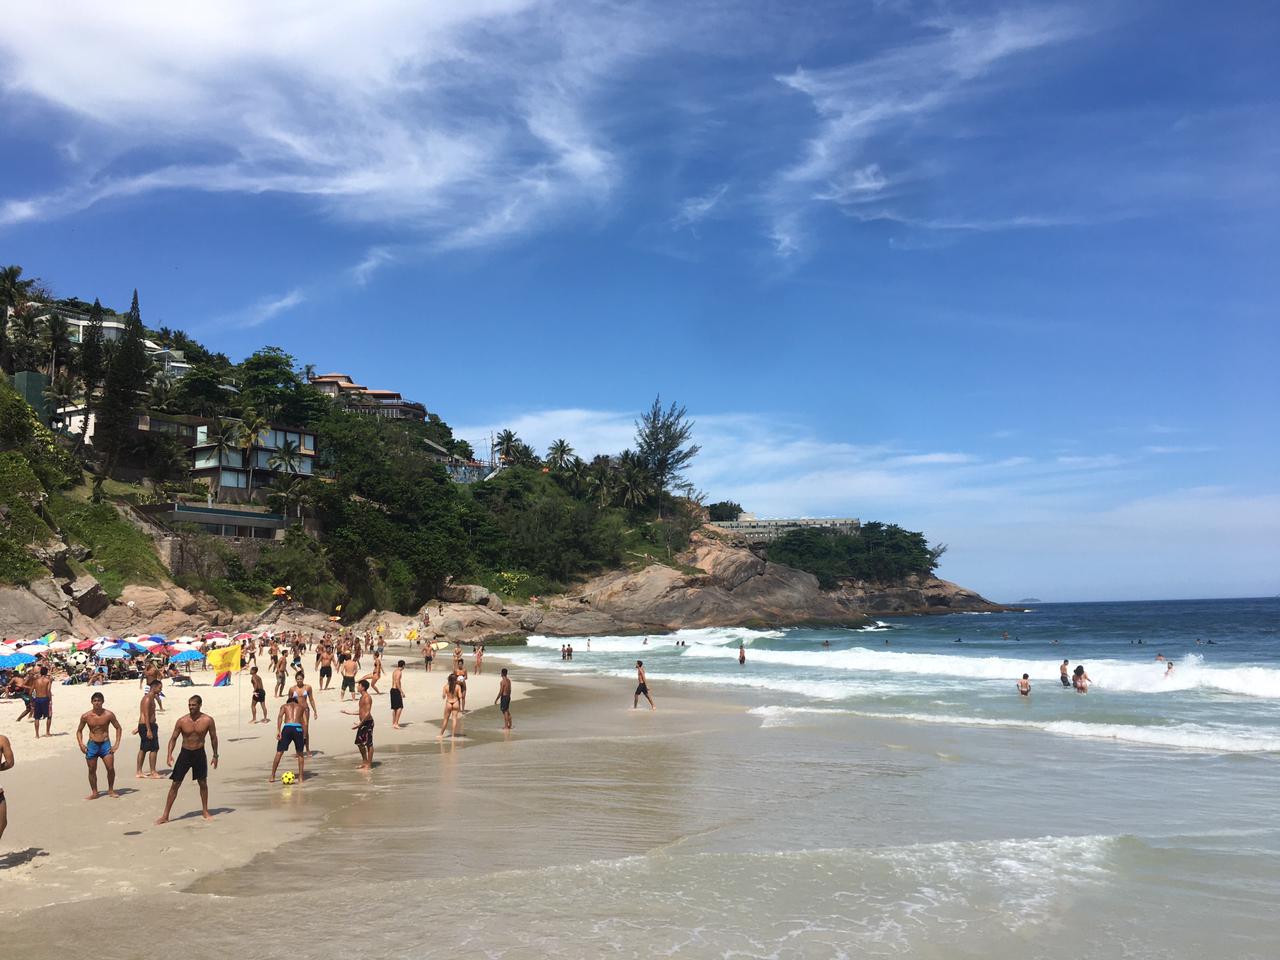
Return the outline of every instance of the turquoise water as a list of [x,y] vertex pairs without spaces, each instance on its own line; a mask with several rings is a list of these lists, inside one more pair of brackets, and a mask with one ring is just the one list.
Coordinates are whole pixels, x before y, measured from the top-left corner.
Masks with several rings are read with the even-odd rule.
[[[887,619],[862,630],[755,630],[724,628],[682,631],[669,636],[579,638],[572,664],[559,661],[560,638],[533,637],[516,662],[623,677],[633,676],[635,659],[644,659],[656,693],[666,683],[719,687],[749,696],[764,725],[780,725],[807,716],[836,713],[914,723],[1002,727],[1160,747],[1228,753],[1280,751],[1280,599],[1046,605],[1027,613]],[[1092,683],[1086,696],[1062,687],[1059,678],[1062,659],[1084,665]],[[1014,684],[1025,672],[1032,680],[1031,697],[1018,697]],[[740,642],[746,651],[746,665],[737,663]]]

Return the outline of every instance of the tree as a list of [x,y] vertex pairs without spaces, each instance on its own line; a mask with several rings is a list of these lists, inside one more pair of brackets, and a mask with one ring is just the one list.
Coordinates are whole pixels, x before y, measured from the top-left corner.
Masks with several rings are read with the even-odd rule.
[[637,453],[651,475],[659,502],[659,514],[661,514],[661,496],[678,478],[683,468],[701,451],[698,445],[689,443],[694,423],[688,420],[686,408],[673,402],[664,412],[659,395],[636,423],[636,437]]
[[619,457],[617,476],[617,493],[622,507],[635,511],[648,503],[655,492],[655,481],[646,464],[638,455],[628,450]]
[[44,398],[48,401],[52,418],[59,421],[59,426],[63,426],[61,410],[66,407],[71,406],[74,400],[76,391],[76,383],[69,374],[63,373],[52,380],[43,392]]
[[566,439],[558,439],[552,443],[548,449],[546,461],[548,465],[558,470],[564,470],[574,458],[574,451]]
[[44,319],[44,349],[46,353],[47,371],[50,379],[56,379],[60,369],[72,366],[73,354],[69,323],[60,313],[52,311]]
[[216,466],[214,496],[215,502],[220,500],[222,467],[229,453],[240,448],[240,424],[219,421],[208,429],[204,446],[206,450],[213,453]]
[[223,375],[212,365],[205,363],[194,364],[186,375],[179,380],[174,391],[174,403],[178,410],[204,417],[218,416],[227,412],[233,393],[226,389]]
[[290,440],[285,440],[278,449],[274,451],[269,459],[268,464],[272,469],[281,471],[288,474],[297,474],[302,458],[298,444]]
[[509,429],[505,429],[498,434],[495,444],[500,461],[509,463],[514,462],[516,446],[521,442],[515,432]]
[[737,521],[744,511],[741,505],[732,501],[720,501],[709,505],[707,509],[710,520],[714,522]]
[[80,369],[84,400],[83,430],[81,436],[82,444],[87,434],[90,415],[94,407],[96,393],[103,381],[106,369],[106,359],[103,328],[103,311],[99,300],[96,298],[89,312],[89,324],[83,335],[80,353]]
[[130,310],[126,318],[124,331],[113,352],[111,362],[105,377],[103,395],[96,421],[93,444],[106,456],[104,469],[95,485],[95,496],[100,496],[101,476],[109,476],[114,469],[130,437],[134,424],[134,417],[139,408],[150,378],[151,363],[143,344],[144,331],[141,320],[137,293],[135,289]]
[[254,458],[254,447],[259,444],[262,433],[270,428],[270,423],[265,417],[251,409],[245,409],[239,437],[239,443],[243,453],[244,463],[247,474],[247,497],[251,502],[253,494],[253,481],[255,469]]
[[37,282],[34,278],[22,278],[22,266],[12,265],[0,269],[0,368],[12,371],[9,337],[9,311],[16,313],[31,297]]

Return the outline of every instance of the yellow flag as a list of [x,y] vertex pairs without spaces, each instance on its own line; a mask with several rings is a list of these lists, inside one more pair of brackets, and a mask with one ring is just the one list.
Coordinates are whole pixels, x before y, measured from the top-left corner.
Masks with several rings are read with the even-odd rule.
[[242,647],[239,643],[233,646],[209,650],[206,655],[206,660],[210,669],[219,672],[239,672],[241,668]]

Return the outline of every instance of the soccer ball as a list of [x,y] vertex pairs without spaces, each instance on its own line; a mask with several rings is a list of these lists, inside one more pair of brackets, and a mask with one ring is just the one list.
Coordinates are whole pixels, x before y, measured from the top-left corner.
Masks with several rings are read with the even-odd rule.
[[290,785],[296,782],[296,774],[290,771],[287,771],[282,774],[281,781],[283,785]]

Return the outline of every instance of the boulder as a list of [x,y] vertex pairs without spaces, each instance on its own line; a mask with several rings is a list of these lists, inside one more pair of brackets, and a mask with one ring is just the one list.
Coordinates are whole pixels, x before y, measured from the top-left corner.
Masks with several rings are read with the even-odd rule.
[[71,604],[69,599],[56,580],[47,577],[31,581],[28,588],[32,595],[45,604],[58,616],[69,621]]
[[490,593],[482,603],[489,610],[495,613],[501,613],[504,608],[503,602],[497,594]]
[[[29,639],[42,635],[50,630],[67,630],[68,620],[27,588],[19,586],[0,586],[0,638]],[[61,601],[69,603],[64,595]]]
[[186,614],[194,614],[199,612],[200,605],[195,595],[181,587],[173,586],[165,590],[174,609]]
[[72,604],[79,613],[90,618],[97,617],[112,603],[97,579],[86,574],[62,586],[63,592],[69,596]]
[[442,600],[452,603],[485,604],[492,595],[487,589],[479,585],[467,584],[451,584],[441,588],[440,595]]

